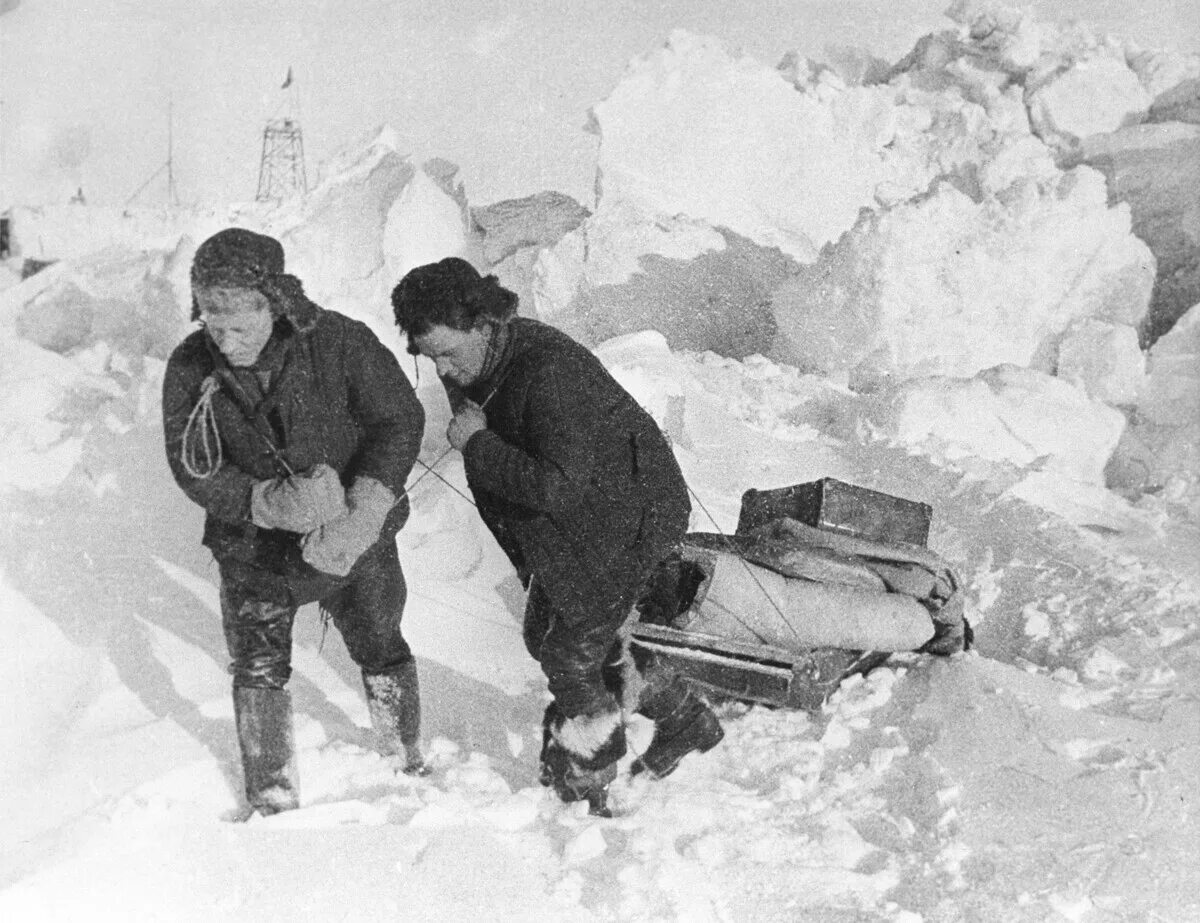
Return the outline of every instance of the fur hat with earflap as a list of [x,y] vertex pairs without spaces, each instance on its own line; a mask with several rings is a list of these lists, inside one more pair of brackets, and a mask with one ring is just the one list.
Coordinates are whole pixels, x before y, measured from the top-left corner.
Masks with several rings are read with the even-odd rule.
[[192,292],[192,320],[200,320],[201,313],[194,292],[200,288],[241,288],[259,291],[268,299],[273,315],[286,317],[299,330],[310,329],[321,309],[306,297],[299,279],[285,272],[284,250],[281,244],[272,237],[241,228],[227,228],[206,239],[196,250],[190,272]]

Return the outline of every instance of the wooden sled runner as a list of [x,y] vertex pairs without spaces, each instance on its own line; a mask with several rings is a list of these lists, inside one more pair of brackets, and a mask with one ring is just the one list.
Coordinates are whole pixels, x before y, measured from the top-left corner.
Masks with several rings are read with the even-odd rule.
[[658,656],[692,684],[717,695],[788,708],[817,709],[846,676],[871,670],[897,651],[916,650],[945,654],[964,649],[967,631],[958,580],[947,564],[924,547],[931,513],[930,507],[829,479],[772,491],[746,491],[735,536],[689,533],[678,555],[659,569],[638,606],[640,619],[632,628],[631,644]]
[[851,651],[829,648],[800,652],[764,645],[743,644],[714,636],[643,623],[633,628],[633,643],[652,651],[692,684],[714,695],[776,706],[807,710],[819,709],[830,692],[846,677],[857,672],[865,673],[886,661],[889,653]]

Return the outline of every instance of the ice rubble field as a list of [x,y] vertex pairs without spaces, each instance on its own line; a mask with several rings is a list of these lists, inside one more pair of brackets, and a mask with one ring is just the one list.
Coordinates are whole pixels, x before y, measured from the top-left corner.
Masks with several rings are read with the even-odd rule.
[[[51,493],[9,494],[3,532],[3,609],[12,644],[5,646],[5,882],[0,911],[5,919],[281,919],[297,908],[304,919],[893,919],[992,918],[1136,919],[1158,909],[1195,907],[1196,819],[1190,811],[1198,754],[1196,575],[1160,555],[1163,518],[1124,509],[1125,532],[1083,529],[1002,493],[1005,484],[976,480],[874,440],[856,438],[822,400],[826,386],[777,365],[670,352],[655,334],[601,347],[614,372],[648,405],[676,408],[669,422],[690,485],[721,528],[732,529],[742,485],[792,482],[828,474],[937,498],[933,546],[964,569],[980,641],[979,650],[944,661],[905,656],[841,688],[821,715],[726,705],[726,742],[658,784],[617,785],[618,820],[599,821],[558,803],[535,783],[542,682],[519,642],[520,592],[468,505],[430,477],[413,490],[414,516],[400,539],[412,590],[404,621],[421,663],[433,776],[417,781],[398,774],[369,748],[357,675],[334,634],[322,639],[314,610],[302,614],[294,677],[304,810],[265,821],[233,826],[239,781],[212,566],[196,544],[201,516],[181,502],[163,464],[153,402],[158,364],[146,362],[143,380],[93,415],[72,473]],[[448,412],[425,377],[432,446]],[[70,387],[48,358],[42,380]],[[448,458],[443,472],[462,489],[461,470]]]
[[[1156,261],[1127,205],[1110,206],[1097,169],[1060,169],[1047,144],[1099,133],[1119,147],[1128,111],[1200,72],[1200,58],[1160,56],[1000,14],[991,32],[919,44],[892,82],[865,86],[796,58],[776,70],[682,33],[636,63],[596,113],[604,191],[591,214],[549,199],[536,220],[517,202],[482,243],[468,232],[466,196],[447,164],[413,165],[386,131],[338,163],[305,204],[263,215],[243,206],[169,219],[65,209],[16,213],[69,257],[21,283],[0,276],[0,627],[0,753],[0,918],[7,920],[457,920],[1182,921],[1200,918],[1200,703],[1200,519],[1195,461],[1198,311],[1192,308],[1146,356],[1133,331],[1151,305]],[[584,337],[670,436],[694,495],[693,529],[733,529],[742,491],[832,476],[933,504],[931,546],[960,570],[978,647],[946,660],[906,655],[843,685],[818,714],[722,703],[726,741],[659,783],[618,781],[612,821],[560,804],[535,781],[545,682],[520,643],[521,589],[465,499],[461,467],[443,440],[449,410],[428,365],[417,372],[387,319],[387,291],[407,268],[452,253],[487,259],[529,310]],[[413,474],[413,516],[398,540],[411,591],[403,625],[420,661],[431,777],[410,780],[372,751],[357,670],[310,606],[300,614],[293,663],[303,809],[238,825],[240,780],[213,562],[199,544],[202,517],[169,480],[158,424],[162,359],[187,328],[187,268],[196,243],[228,222],[263,228],[285,240],[290,263],[317,301],[365,320],[402,358],[430,415],[421,456],[451,483]],[[760,105],[758,129],[790,124],[805,140],[776,149],[729,132],[729,113]],[[998,87],[1036,62],[1045,81],[1027,115],[1021,87]],[[1171,278],[1187,291],[1188,262]]]

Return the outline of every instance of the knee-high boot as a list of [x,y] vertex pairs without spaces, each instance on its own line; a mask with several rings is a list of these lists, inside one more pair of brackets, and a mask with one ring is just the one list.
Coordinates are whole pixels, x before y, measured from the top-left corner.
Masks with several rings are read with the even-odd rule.
[[247,687],[234,687],[233,694],[236,728],[242,758],[246,798],[250,808],[260,814],[269,815],[298,807],[298,787],[295,774],[291,699],[289,693],[282,689]]
[[654,721],[655,731],[651,742],[644,753],[630,766],[631,776],[647,771],[655,778],[663,778],[675,770],[683,757],[692,752],[707,752],[722,740],[724,733],[717,717],[702,698],[682,679],[657,663],[644,673],[646,684],[641,692],[637,712]]
[[415,660],[411,660],[395,668],[381,673],[362,672],[370,716],[383,752],[389,755],[403,755],[405,761],[404,772],[411,775],[424,775],[428,773],[419,745],[421,717],[419,684]]

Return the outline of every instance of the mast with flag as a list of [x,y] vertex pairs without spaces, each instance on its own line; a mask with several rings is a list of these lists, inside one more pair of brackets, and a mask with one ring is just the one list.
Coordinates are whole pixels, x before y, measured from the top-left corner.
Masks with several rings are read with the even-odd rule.
[[288,92],[264,129],[256,201],[281,201],[296,194],[304,194],[308,191],[303,149],[303,140],[299,117],[299,99],[292,66],[289,65],[280,89]]

